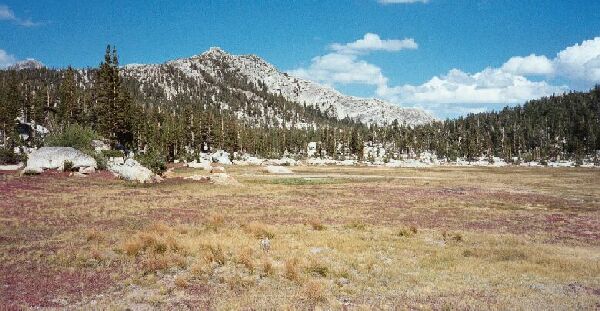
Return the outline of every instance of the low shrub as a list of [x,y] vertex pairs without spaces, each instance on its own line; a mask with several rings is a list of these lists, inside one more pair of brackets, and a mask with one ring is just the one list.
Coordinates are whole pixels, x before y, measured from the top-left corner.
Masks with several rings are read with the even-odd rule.
[[311,303],[317,303],[325,301],[326,299],[325,289],[322,283],[316,280],[310,280],[305,283],[303,290],[304,297]]
[[102,155],[102,154],[94,152],[84,152],[87,154],[91,156],[96,160],[97,164],[97,169],[102,170],[106,170],[107,168],[108,163],[107,158]]
[[226,257],[225,254],[220,245],[214,245],[210,244],[208,245],[204,245],[203,249],[205,250],[204,259],[208,262],[213,262],[219,265],[224,265],[226,261]]
[[244,247],[238,254],[237,258],[237,262],[245,266],[248,270],[253,271],[254,271],[254,262],[252,257],[254,252],[253,251],[250,247]]
[[417,234],[418,230],[415,226],[412,226],[408,228],[402,228],[397,232],[398,236],[403,237],[410,237],[416,234]]
[[22,154],[16,154],[12,149],[8,149],[0,148],[0,165],[6,165],[17,164],[20,162],[24,162],[28,159],[26,159],[26,155]]
[[102,151],[101,152],[102,156],[107,157],[105,158],[118,157],[123,157],[125,156],[122,150],[104,150]]
[[79,150],[84,151],[92,151],[92,140],[99,139],[100,135],[91,128],[82,126],[78,124],[68,125],[62,132],[52,134],[45,139],[45,146],[66,147],[72,147]]
[[319,219],[315,218],[314,218],[310,220],[310,226],[311,226],[313,230],[321,231],[326,229],[326,227]]
[[275,270],[272,262],[270,258],[266,256],[265,255],[262,259],[261,264],[262,271],[261,275],[264,276],[269,276],[274,274]]
[[318,259],[312,259],[309,265],[306,269],[306,273],[307,272],[316,276],[326,277],[329,273],[329,269],[327,265],[326,265]]
[[448,233],[447,231],[443,231],[442,234],[444,241],[450,241],[461,242],[463,241],[463,237],[461,233]]
[[253,222],[253,223],[248,224],[243,226],[244,231],[249,234],[253,235],[255,238],[262,239],[266,238],[269,239],[273,239],[275,235],[265,224]]
[[363,222],[359,220],[355,220],[345,225],[346,228],[351,229],[359,230],[363,230],[366,228],[366,224]]
[[152,171],[156,174],[162,174],[166,169],[166,160],[164,156],[157,152],[150,152],[143,154],[138,154],[135,159],[142,165],[146,167]]
[[216,231],[225,224],[225,220],[224,216],[214,213],[216,214],[211,214],[208,218],[206,226],[211,230]]
[[284,277],[288,279],[294,281],[298,280],[300,275],[298,271],[299,262],[297,258],[290,258],[284,261]]
[[69,161],[64,161],[63,166],[63,171],[66,172],[70,172],[74,170],[74,166],[73,162]]

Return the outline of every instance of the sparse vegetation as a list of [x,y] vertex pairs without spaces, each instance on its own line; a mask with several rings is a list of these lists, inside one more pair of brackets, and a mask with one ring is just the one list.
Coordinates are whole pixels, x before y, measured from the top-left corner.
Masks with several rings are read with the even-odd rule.
[[69,161],[65,161],[63,164],[63,171],[65,172],[69,172],[73,171],[73,166],[74,166],[73,162]]
[[321,231],[326,229],[326,226],[317,218],[312,218],[309,223],[312,229],[314,230]]
[[61,132],[55,133],[47,137],[44,142],[46,146],[67,147],[71,147],[86,152],[92,151],[92,140],[99,139],[100,135],[91,128],[77,124],[73,124],[65,127]]
[[15,155],[14,150],[10,149],[0,148],[0,165],[6,165],[17,164],[20,162],[25,162],[26,160],[26,155],[22,154],[16,154]]
[[[467,178],[463,169],[445,168],[421,170],[406,169],[306,167],[295,174],[336,173],[343,184],[328,184],[306,187],[258,182],[252,174],[259,169],[251,167],[232,167],[227,170],[245,186],[237,189],[193,183],[167,183],[133,188],[123,181],[91,176],[82,180],[65,177],[22,177],[0,174],[0,215],[6,225],[0,226],[0,264],[2,283],[12,286],[0,291],[0,305],[53,306],[52,299],[61,295],[69,299],[69,306],[86,308],[94,299],[96,307],[109,309],[146,304],[158,309],[181,309],[188,304],[201,309],[279,308],[336,308],[345,304],[362,308],[434,308],[465,309],[483,305],[498,309],[594,308],[600,301],[595,291],[600,288],[596,275],[600,274],[597,254],[599,226],[596,222],[599,206],[598,171],[580,168],[560,170],[560,177],[549,169],[469,169]],[[41,288],[50,284],[44,296],[25,288]],[[261,240],[270,239],[270,251],[262,251]],[[174,174],[189,174],[182,168]],[[385,177],[357,179],[374,175]],[[60,281],[68,275],[70,282]]]

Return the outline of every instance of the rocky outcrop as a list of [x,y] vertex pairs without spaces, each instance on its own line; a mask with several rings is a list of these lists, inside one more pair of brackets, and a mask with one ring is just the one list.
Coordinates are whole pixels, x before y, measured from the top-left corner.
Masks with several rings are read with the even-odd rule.
[[41,172],[46,169],[55,169],[62,170],[66,162],[70,162],[73,169],[91,168],[96,169],[98,164],[94,158],[82,152],[71,147],[43,147],[34,151],[28,156],[27,165],[24,171],[29,172]]
[[119,164],[111,163],[108,164],[108,170],[120,178],[126,180],[132,181],[136,181],[142,183],[149,183],[158,182],[163,179],[155,174],[149,169],[143,166],[138,162],[133,159],[127,159],[123,164]]

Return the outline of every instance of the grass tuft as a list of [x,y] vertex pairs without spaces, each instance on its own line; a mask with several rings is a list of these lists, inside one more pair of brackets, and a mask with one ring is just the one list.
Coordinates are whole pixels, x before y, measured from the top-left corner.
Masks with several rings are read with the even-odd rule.
[[299,271],[299,261],[297,258],[293,257],[294,258],[289,258],[284,261],[284,277],[289,280],[296,281],[298,281],[300,276]]

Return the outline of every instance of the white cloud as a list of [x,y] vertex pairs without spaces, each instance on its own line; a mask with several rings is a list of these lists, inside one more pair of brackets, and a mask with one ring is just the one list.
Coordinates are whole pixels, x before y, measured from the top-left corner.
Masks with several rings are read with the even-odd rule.
[[378,0],[379,3],[384,4],[402,4],[419,3],[427,3],[430,1],[428,0]]
[[340,84],[350,84],[354,83],[372,85],[383,85],[387,84],[387,80],[382,73],[380,68],[363,60],[359,60],[356,55],[332,53],[321,56],[318,56],[312,59],[311,65],[307,68],[302,68],[290,71],[290,74],[298,77],[324,83],[329,85]]
[[315,57],[311,60],[311,64],[306,68],[299,68],[288,72],[292,75],[333,86],[336,84],[358,84],[373,85],[379,87],[387,86],[388,80],[383,74],[380,67],[360,59],[359,56],[363,55],[376,51],[396,52],[404,49],[414,49],[419,48],[414,39],[394,40],[396,39],[382,40],[379,35],[371,33],[366,33],[363,38],[350,43],[344,44],[336,43],[328,46],[333,52],[320,56]]
[[28,27],[32,27],[40,25],[42,23],[34,22],[30,19],[23,19],[16,16],[12,10],[8,6],[4,5],[0,5],[0,21],[4,20],[5,21],[10,21],[15,23],[21,26]]
[[15,63],[16,62],[16,58],[12,55],[8,54],[5,50],[0,49],[0,68],[5,68]]
[[[334,44],[329,47],[334,51],[322,56],[315,57],[308,68],[297,69],[289,73],[299,77],[331,85],[352,84],[361,84],[375,86],[375,96],[401,105],[416,106],[429,110],[448,114],[452,106],[463,112],[482,109],[482,105],[522,103],[532,99],[568,91],[569,86],[556,82],[555,78],[565,79],[572,88],[575,84],[581,88],[588,88],[600,82],[600,37],[568,47],[561,51],[552,59],[542,55],[516,56],[509,59],[499,68],[487,68],[475,73],[469,73],[454,68],[444,75],[435,76],[422,84],[391,85],[380,67],[361,59],[362,55],[375,51],[398,51],[411,47],[407,40],[413,41],[415,49],[418,45],[412,39],[398,40],[383,40],[374,34],[366,34],[364,38],[347,44]],[[541,81],[529,79],[529,75],[542,77]]]
[[558,53],[554,61],[558,74],[567,78],[596,83],[600,83],[600,37],[597,37],[592,40],[588,40],[584,41],[580,44],[576,44]]
[[15,20],[16,18],[13,11],[7,6],[5,5],[0,5],[0,20]]
[[600,36],[591,40],[587,40],[566,48],[558,53],[554,59],[550,59],[545,56],[539,56],[534,54],[524,57],[517,56],[510,59],[500,68],[504,71],[521,75],[545,75],[551,77],[560,77],[575,81],[584,82],[588,87],[595,83],[600,83]]
[[366,33],[363,38],[353,42],[345,44],[334,43],[329,47],[333,50],[339,53],[352,54],[361,54],[368,53],[372,51],[382,51],[393,52],[405,49],[418,49],[418,44],[411,38],[400,40],[394,39],[382,40],[379,35],[371,33]]
[[503,71],[519,75],[549,75],[554,73],[554,65],[552,61],[545,56],[540,56],[533,54],[525,57],[517,56],[510,58],[501,68]]
[[567,90],[566,86],[558,86],[552,85],[545,81],[536,82],[530,80],[523,76],[517,75],[495,68],[487,68],[482,71],[474,74],[469,74],[457,69],[450,70],[447,74],[440,77],[436,76],[421,85],[406,85],[391,87],[385,86],[377,89],[377,95],[390,101],[402,104],[445,104],[458,103],[465,104],[500,103],[504,104],[521,103],[531,99],[563,92]]

